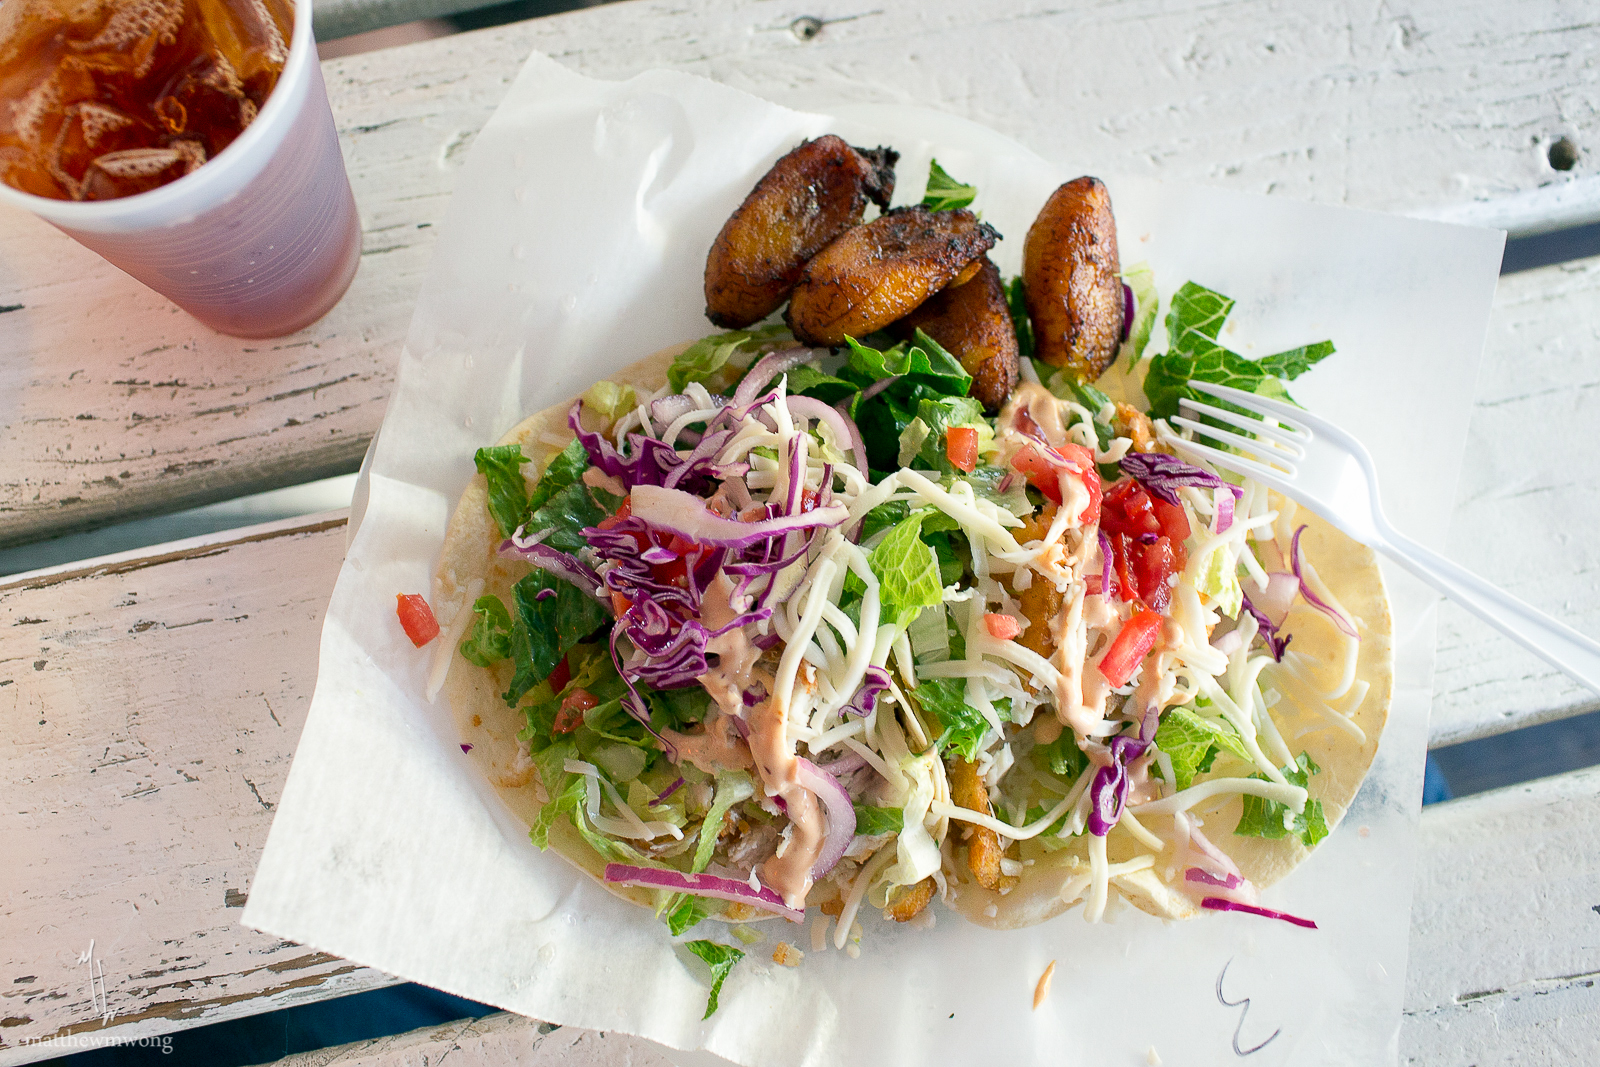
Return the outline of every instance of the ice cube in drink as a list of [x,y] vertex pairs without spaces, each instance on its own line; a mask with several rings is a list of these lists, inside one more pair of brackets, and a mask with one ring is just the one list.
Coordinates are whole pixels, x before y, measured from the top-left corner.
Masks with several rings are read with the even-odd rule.
[[294,17],[289,0],[7,0],[0,4],[0,180],[27,193],[60,199],[103,200],[144,192],[191,173],[229,145],[250,124],[273,89],[289,53]]

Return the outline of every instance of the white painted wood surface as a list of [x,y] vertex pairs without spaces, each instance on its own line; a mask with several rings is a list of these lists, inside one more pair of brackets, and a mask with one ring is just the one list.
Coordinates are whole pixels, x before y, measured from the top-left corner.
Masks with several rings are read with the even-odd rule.
[[[1088,171],[1143,174],[1393,211],[1448,213],[1494,197],[1494,212],[1522,226],[1542,224],[1560,197],[1570,217],[1592,216],[1600,204],[1585,136],[1600,105],[1600,44],[1580,0],[1423,0],[1375,5],[1360,0],[1287,7],[1259,0],[1157,2],[994,0],[981,4],[835,0],[640,0],[328,63],[326,75],[365,229],[363,266],[348,297],[324,322],[276,343],[242,342],[212,334],[51,229],[16,210],[0,214],[0,308],[13,308],[0,319],[0,446],[9,461],[0,477],[0,543],[11,543],[352,470],[382,413],[399,344],[455,166],[529,49],[540,48],[586,74],[621,78],[653,65],[689,70],[801,107],[870,100],[915,103],[961,113]],[[1583,150],[1577,168],[1563,175],[1550,168],[1544,151],[1565,134]],[[802,15],[822,19],[821,33],[804,41],[789,28]]]
[[[0,359],[0,544],[352,469],[381,417],[410,306],[456,166],[530,47],[540,47],[583,72],[618,78],[652,65],[691,70],[800,106],[884,99],[946,108],[987,123],[1083,170],[1145,174],[1391,210],[1507,220],[1525,229],[1590,217],[1600,201],[1585,140],[1600,107],[1600,41],[1587,4],[1566,2],[1278,5],[1270,3],[910,3],[780,7],[774,0],[650,0],[333,62],[325,66],[366,231],[363,266],[349,297],[324,323],[276,344],[236,342],[210,334],[32,218],[0,214],[0,310]],[[338,526],[298,521],[144,554],[118,563],[0,585],[0,705],[7,756],[0,782],[0,963],[0,1065],[52,1054],[20,1043],[55,1033],[151,1034],[383,984],[387,977],[243,931],[235,922],[311,694],[318,624],[344,545]],[[1426,1064],[1600,1061],[1600,1025],[1581,983],[1600,968],[1579,915],[1600,782],[1580,774],[1504,800],[1466,802],[1428,814],[1413,978],[1407,1054]],[[1590,440],[1600,391],[1600,260],[1506,278],[1497,301],[1451,551],[1460,560],[1589,633],[1599,633],[1600,466]],[[1456,741],[1595,706],[1593,700],[1448,605],[1443,616],[1434,740]],[[622,1040],[553,1032],[534,1050],[532,1024],[504,1018],[449,1036],[451,1062],[654,1062]],[[106,970],[105,1007],[119,1014],[102,1028],[80,955],[92,937]],[[1571,135],[1585,152],[1568,176],[1550,170],[1542,152],[1556,135]],[[416,1041],[367,1054],[373,1063],[438,1063],[440,1050]],[[832,20],[808,43],[787,29],[802,14]]]

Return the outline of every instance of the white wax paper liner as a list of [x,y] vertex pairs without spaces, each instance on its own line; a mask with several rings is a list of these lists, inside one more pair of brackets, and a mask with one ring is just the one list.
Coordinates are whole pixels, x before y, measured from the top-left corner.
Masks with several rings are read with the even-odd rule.
[[[712,332],[702,314],[703,257],[722,222],[771,163],[801,139],[833,129],[860,145],[900,149],[898,203],[920,198],[929,157],[981,191],[975,207],[1006,236],[993,258],[1014,274],[1028,225],[1052,188],[1080,173],[960,119],[908,108],[870,107],[833,117],[799,113],[696,77],[652,71],[620,84],[588,80],[534,54],[470,151],[420,296],[389,410],[370,461],[368,503],[328,608],[315,697],[243,920],[249,925],[447,991],[557,1023],[639,1034],[680,1050],[702,1048],[751,1067],[1034,1062],[1069,1064],[1196,1063],[1378,1063],[1395,1059],[1434,644],[1432,596],[1398,572],[1387,571],[1396,622],[1396,696],[1376,764],[1342,826],[1264,902],[1317,920],[1317,932],[1241,914],[1168,925],[1129,908],[1093,927],[1075,910],[1041,927],[1003,934],[976,928],[937,906],[932,930],[868,920],[860,958],[810,951],[809,931],[773,922],[723,988],[720,1012],[703,1024],[704,972],[647,912],[621,903],[552,855],[540,854],[461,754],[448,710],[422,697],[428,653],[415,651],[395,623],[395,593],[427,591],[449,512],[473,471],[471,456],[528,413],[571,398],[602,376],[666,345]],[[1239,300],[1224,342],[1249,355],[1332,337],[1340,351],[1295,384],[1296,397],[1362,437],[1377,458],[1392,519],[1421,540],[1439,544],[1448,523],[1503,237],[1501,233],[1104,175],[1114,198],[1124,265],[1148,260],[1164,296],[1190,278]],[[798,969],[769,961],[780,937],[807,951]],[[1051,959],[1057,963],[1051,997],[1033,1011],[1033,985]]]

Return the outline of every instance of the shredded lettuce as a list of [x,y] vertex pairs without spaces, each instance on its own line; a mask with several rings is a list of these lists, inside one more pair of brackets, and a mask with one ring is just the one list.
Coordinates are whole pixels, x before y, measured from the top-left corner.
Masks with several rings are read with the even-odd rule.
[[1230,298],[1188,281],[1174,296],[1166,321],[1170,350],[1151,358],[1143,387],[1154,418],[1170,418],[1178,414],[1180,400],[1186,397],[1237,411],[1233,406],[1188,387],[1193,379],[1237,388],[1293,403],[1283,383],[1299,375],[1336,350],[1329,340],[1250,360],[1221,346],[1216,339],[1234,303]]
[[1088,758],[1076,743],[1076,736],[1072,729],[1064,729],[1056,740],[1047,745],[1035,746],[1034,753],[1036,758],[1054,777],[1067,782],[1075,781],[1088,765]]
[[1156,289],[1153,273],[1147,263],[1141,262],[1131,267],[1122,274],[1123,280],[1132,291],[1135,302],[1135,313],[1122,349],[1130,365],[1139,361],[1148,343],[1159,309],[1159,295]]
[[881,834],[902,831],[904,823],[902,809],[893,807],[876,807],[857,803],[854,807],[857,823],[856,834],[863,836],[873,836]]
[[873,382],[892,376],[914,376],[935,387],[940,396],[966,396],[973,380],[956,358],[919,328],[912,343],[902,342],[886,350],[871,348],[848,336],[847,367],[858,374],[865,375]]
[[[542,569],[535,569],[515,584],[512,593],[514,617],[510,644],[516,672],[503,698],[513,708],[535,684],[547,678],[570,649],[610,620],[610,615],[597,601],[574,586]],[[548,588],[555,594],[541,599],[539,594]]]
[[746,360],[735,361],[733,357],[738,354],[753,356],[762,345],[790,336],[786,327],[781,324],[773,324],[749,330],[733,331],[712,335],[697,341],[676,357],[668,370],[668,381],[675,393],[682,393],[689,382],[701,382],[713,393],[720,393],[731,388],[748,368]]
[[637,398],[634,388],[630,385],[601,380],[592,385],[583,395],[585,410],[593,412],[609,420],[614,420],[634,409],[637,404]]
[[712,902],[704,898],[691,894],[681,893],[671,896],[659,914],[672,936],[679,936],[710,915],[713,908]]
[[469,662],[482,667],[487,667],[511,655],[512,622],[508,609],[498,596],[490,594],[479,597],[470,608],[477,616],[470,631],[459,647],[460,654]]
[[943,170],[935,158],[930,163],[929,175],[925,194],[921,202],[922,206],[934,211],[964,208],[971,204],[977,195],[976,187],[959,183]]
[[925,510],[914,513],[893,527],[889,533],[872,551],[868,558],[870,568],[879,579],[883,618],[901,627],[907,626],[923,608],[941,605],[943,588],[938,559],[934,551],[920,536],[927,514]]
[[919,416],[912,419],[900,433],[899,442],[898,463],[900,467],[910,467],[922,451],[925,443],[934,435],[929,425]]
[[1005,287],[1009,314],[1014,328],[1018,344],[1020,358],[1031,358],[1035,350],[1035,343],[1031,323],[1027,313],[1025,286],[1022,278],[1018,276],[1010,281]]
[[1219,751],[1227,751],[1249,762],[1251,757],[1238,734],[1226,720],[1205,718],[1182,706],[1173,706],[1163,713],[1155,738],[1156,746],[1168,756],[1173,766],[1176,790],[1188,789],[1196,775],[1209,770]]
[[982,749],[982,742],[991,727],[983,715],[965,702],[965,681],[961,679],[930,679],[923,679],[910,693],[924,711],[933,715],[944,729],[934,743],[941,753],[947,755],[954,753],[969,761],[976,760]]
[[691,871],[697,874],[705,870],[711,859],[726,815],[733,805],[754,796],[754,785],[749,775],[742,771],[727,771],[717,776],[717,787],[711,807],[704,817]]
[[551,497],[525,519],[523,526],[526,535],[549,529],[551,533],[542,542],[562,552],[575,553],[588,546],[582,532],[583,528],[596,526],[620,507],[622,498],[578,480],[551,494]]
[[516,444],[477,449],[473,460],[478,471],[484,475],[488,484],[488,508],[503,537],[509,537],[515,532],[527,507],[528,493],[520,467],[531,460],[522,454],[520,446]]
[[1242,605],[1243,592],[1238,578],[1235,558],[1226,545],[1220,545],[1209,553],[1200,565],[1196,588],[1199,593],[1211,597],[1213,606],[1228,617],[1237,618]]
[[527,499],[522,518],[524,522],[541,509],[558,493],[581,480],[583,474],[589,465],[589,457],[581,442],[575,439],[562,451],[554,456]]
[[710,968],[711,980],[706,1009],[703,1019],[707,1018],[717,1010],[720,991],[725,980],[733,968],[746,955],[742,950],[708,940],[697,940],[684,943],[684,947],[704,962]]
[[[1307,848],[1313,847],[1329,833],[1320,801],[1308,797],[1303,812],[1295,813],[1284,804],[1251,795],[1244,795],[1241,819],[1233,832],[1237,835],[1276,839],[1291,835],[1297,836]],[[1304,788],[1308,786],[1310,776],[1319,773],[1320,769],[1308,754],[1301,752],[1296,763],[1282,768],[1288,783]],[[1257,774],[1251,776],[1264,779],[1265,775]]]

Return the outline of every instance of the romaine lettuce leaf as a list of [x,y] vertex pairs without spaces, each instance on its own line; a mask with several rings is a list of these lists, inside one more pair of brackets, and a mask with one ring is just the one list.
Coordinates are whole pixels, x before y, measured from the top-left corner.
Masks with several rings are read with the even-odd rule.
[[[507,704],[514,707],[535,684],[547,678],[570,649],[610,620],[609,614],[597,601],[574,586],[542,569],[535,569],[513,586],[511,652],[516,670],[509,689],[503,696]],[[539,594],[546,589],[554,591],[554,595],[540,599]]]
[[713,906],[711,900],[687,893],[680,893],[669,898],[667,905],[662,909],[660,916],[673,937],[679,936],[707,917],[711,913]]
[[1197,774],[1209,770],[1219,750],[1226,750],[1247,761],[1252,758],[1237,733],[1226,720],[1215,720],[1203,717],[1180,705],[1168,708],[1162,715],[1155,738],[1156,746],[1169,757],[1173,766],[1176,789],[1188,789]]
[[1197,592],[1212,597],[1212,603],[1221,613],[1236,619],[1242,606],[1243,592],[1239,582],[1234,556],[1228,551],[1226,546],[1217,546],[1201,563],[1196,584]]
[[932,714],[944,729],[935,743],[941,754],[955,753],[970,761],[977,758],[984,738],[991,727],[980,712],[965,702],[965,681],[961,679],[944,679],[928,678],[923,680],[910,692],[924,712]]
[[706,1010],[703,1019],[707,1018],[717,1010],[720,991],[725,980],[733,968],[744,955],[742,950],[708,940],[697,940],[684,943],[684,947],[707,964],[711,973],[711,981]]
[[609,420],[614,420],[637,406],[637,397],[634,389],[631,385],[602,380],[593,384],[583,395],[585,411],[592,412]]
[[1010,281],[1006,286],[1006,294],[1009,313],[1018,342],[1020,358],[1031,358],[1035,350],[1035,343],[1030,320],[1027,313],[1025,289],[1023,279],[1019,276]]
[[935,158],[930,163],[929,175],[924,196],[920,204],[930,210],[952,210],[966,207],[972,203],[978,193],[976,187],[959,183],[944,171]]
[[581,442],[575,439],[553,458],[528,497],[522,518],[524,522],[547,504],[549,500],[559,492],[580,481],[589,464],[589,457]]
[[901,342],[886,350],[871,348],[848,336],[847,368],[868,379],[867,384],[892,376],[910,377],[934,388],[939,395],[966,396],[973,380],[957,359],[919,328],[915,333],[913,342]]
[[700,874],[710,862],[726,815],[733,805],[754,796],[754,785],[749,775],[742,771],[727,771],[717,776],[717,784],[712,805],[705,815],[691,871]]
[[553,530],[542,542],[562,552],[575,553],[588,545],[581,531],[587,527],[597,526],[602,520],[615,513],[621,503],[622,498],[578,480],[555,492],[523,522],[524,534],[531,534],[547,529]]
[[1148,264],[1142,262],[1132,266],[1123,273],[1123,280],[1132,291],[1135,301],[1135,314],[1122,348],[1130,365],[1141,358],[1150,338],[1159,309],[1159,295],[1155,286],[1153,273]]
[[486,477],[488,491],[488,508],[503,537],[510,537],[515,531],[527,507],[528,493],[520,467],[531,460],[522,454],[520,446],[514,444],[477,449],[474,458],[475,467]]
[[487,667],[511,655],[512,622],[508,609],[498,596],[490,594],[478,598],[470,608],[477,616],[466,638],[462,641],[459,650],[464,659],[481,667]]
[[[1088,765],[1088,757],[1077,745],[1073,729],[1064,729],[1056,740],[1047,745],[1036,746],[1034,753],[1040,764],[1048,769],[1050,774],[1061,780],[1069,782],[1075,781]],[[1043,713],[1049,713],[1047,708]]]
[[854,807],[857,820],[856,834],[863,836],[872,836],[885,833],[898,832],[903,828],[903,809],[892,807],[876,807],[857,803]]
[[668,381],[675,393],[682,393],[689,382],[702,382],[714,394],[730,390],[748,367],[741,362],[730,363],[736,354],[753,355],[762,344],[789,336],[787,328],[781,324],[773,324],[749,330],[733,331],[712,335],[697,341],[676,357],[668,370]]
[[[1303,812],[1295,814],[1285,805],[1260,797],[1244,795],[1241,819],[1233,832],[1237,835],[1276,839],[1294,834],[1308,848],[1313,847],[1329,833],[1320,801],[1308,798]],[[1320,769],[1308,754],[1301,753],[1296,763],[1283,768],[1284,775],[1291,784],[1306,788],[1311,775],[1318,773]],[[1257,774],[1251,777],[1266,779],[1264,775]]]
[[922,608],[940,605],[943,591],[938,560],[933,549],[921,540],[920,534],[927,512],[917,512],[897,524],[872,551],[868,558],[870,568],[879,579],[883,618],[901,627],[907,626]]

